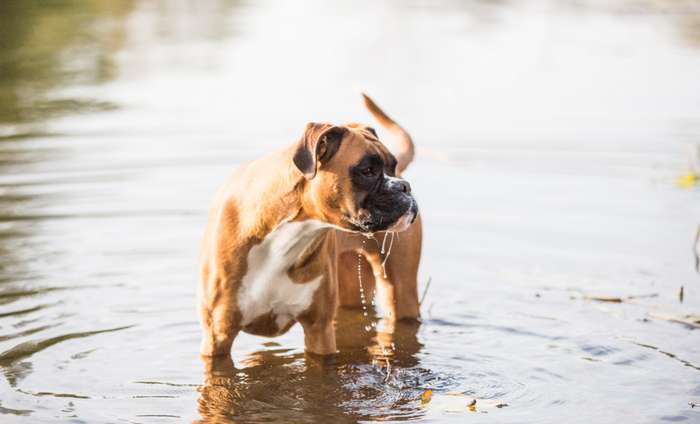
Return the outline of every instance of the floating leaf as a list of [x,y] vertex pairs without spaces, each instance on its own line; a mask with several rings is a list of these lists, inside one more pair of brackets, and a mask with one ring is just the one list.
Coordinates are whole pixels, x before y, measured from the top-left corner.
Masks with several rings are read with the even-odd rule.
[[[617,296],[602,296],[588,295],[577,290],[573,291],[580,296],[580,299],[591,301],[603,302],[610,303],[634,303],[635,300],[649,298],[653,298],[658,297],[658,293],[654,293],[635,295],[631,295],[623,297]],[[577,297],[570,297],[573,299],[577,299]]]
[[677,178],[676,181],[677,186],[681,187],[682,188],[687,188],[691,187],[696,183],[697,179],[698,179],[694,173],[690,172],[689,173],[683,176]]
[[488,413],[491,411],[505,407],[509,405],[501,400],[493,399],[480,399],[462,392],[439,392],[433,394],[432,390],[428,389],[421,396],[421,401],[423,405],[431,410],[446,413],[466,413],[471,412]]
[[421,402],[422,404],[426,404],[430,402],[431,398],[432,398],[433,392],[431,389],[426,389],[421,395]]
[[700,328],[700,315],[689,314],[685,315],[676,315],[657,313],[650,313],[649,316],[656,319],[683,324],[689,327],[694,328]]

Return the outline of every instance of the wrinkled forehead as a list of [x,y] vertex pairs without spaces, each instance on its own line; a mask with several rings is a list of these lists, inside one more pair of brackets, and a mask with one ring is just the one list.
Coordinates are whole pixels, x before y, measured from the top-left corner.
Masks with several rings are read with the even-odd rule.
[[366,125],[353,123],[346,125],[348,131],[341,144],[340,155],[347,164],[356,165],[369,155],[379,156],[383,161],[385,165],[389,169],[394,169],[396,164],[396,159],[378,138],[374,130]]

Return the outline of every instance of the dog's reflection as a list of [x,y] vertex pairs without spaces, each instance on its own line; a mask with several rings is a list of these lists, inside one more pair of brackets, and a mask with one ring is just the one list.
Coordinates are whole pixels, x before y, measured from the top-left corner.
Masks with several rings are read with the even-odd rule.
[[[256,352],[241,360],[237,369],[230,357],[211,359],[204,359],[204,384],[201,388],[198,408],[203,422],[312,422],[332,418],[341,422],[350,422],[369,417],[378,418],[384,403],[388,413],[407,401],[404,384],[391,379],[407,377],[398,370],[410,370],[418,365],[416,357],[422,346],[417,338],[419,324],[398,322],[383,328],[375,328],[370,325],[370,318],[355,310],[340,309],[336,323],[336,334],[339,353],[332,357],[318,357],[301,353],[290,353],[288,349],[270,349]],[[421,369],[412,380],[426,374]]]

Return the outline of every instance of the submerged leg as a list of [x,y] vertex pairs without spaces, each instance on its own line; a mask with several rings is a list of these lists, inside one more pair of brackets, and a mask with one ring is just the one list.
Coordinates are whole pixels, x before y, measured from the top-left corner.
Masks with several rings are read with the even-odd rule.
[[202,331],[203,331],[200,352],[202,356],[209,357],[226,355],[230,355],[230,353],[233,341],[240,330],[234,317],[234,312],[229,306],[216,306],[211,309],[206,308],[200,305],[200,312]]
[[323,355],[335,354],[337,350],[334,323],[338,301],[335,253],[331,247],[329,254],[326,258],[328,267],[325,272],[319,288],[314,295],[315,299],[313,306],[302,315],[296,319],[303,326],[305,346],[306,351],[314,354]]
[[322,320],[312,321],[300,320],[304,330],[305,351],[319,355],[324,355],[335,354],[337,351],[334,326],[332,320],[327,320]]

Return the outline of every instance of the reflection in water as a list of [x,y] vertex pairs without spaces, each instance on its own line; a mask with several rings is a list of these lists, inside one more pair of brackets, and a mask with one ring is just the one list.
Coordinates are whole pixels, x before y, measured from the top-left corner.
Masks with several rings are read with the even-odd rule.
[[0,79],[0,124],[7,123],[16,124],[47,119],[62,114],[90,110],[108,109],[114,107],[110,103],[90,98],[60,95],[56,95],[52,90],[68,88],[72,86],[95,84],[111,80],[116,74],[113,55],[123,44],[125,38],[124,19],[133,8],[133,0],[118,0],[107,2],[91,0],[71,0],[52,2],[13,0],[5,0],[0,3],[0,68],[2,75]]
[[[210,0],[198,2],[198,7],[191,7],[185,1],[159,2],[137,2],[133,0],[63,0],[47,2],[39,0],[2,0],[0,4],[0,138],[8,131],[13,136],[21,124],[44,124],[52,118],[69,114],[111,110],[119,106],[111,101],[91,97],[84,88],[107,83],[129,71],[144,72],[149,52],[159,43],[190,43],[201,39],[218,40],[230,34],[227,19],[237,2],[233,0]],[[136,69],[120,70],[117,56],[128,47],[135,56],[134,63]]]
[[367,318],[357,311],[341,310],[337,321],[337,331],[339,354],[332,358],[323,358],[297,353],[289,353],[288,349],[271,349],[255,352],[242,359],[240,368],[235,368],[230,357],[217,359],[204,358],[205,381],[200,390],[199,409],[203,422],[227,419],[237,422],[319,422],[343,417],[348,421],[377,418],[398,420],[421,417],[423,413],[420,404],[420,396],[426,388],[443,389],[449,385],[449,379],[419,366],[417,356],[422,346],[415,336],[420,325],[412,323],[400,323],[385,329],[368,331],[364,329]]
[[[105,83],[116,76],[114,55],[125,39],[124,22],[133,7],[133,2],[128,0],[104,2],[88,0],[70,0],[51,2],[12,0],[0,1],[0,176],[10,177],[0,182],[0,285],[5,289],[0,295],[0,303],[19,302],[30,305],[18,311],[4,313],[8,320],[14,318],[22,312],[33,315],[57,304],[34,304],[26,301],[59,288],[46,286],[46,280],[34,285],[28,283],[39,278],[36,265],[46,259],[48,252],[39,244],[42,216],[33,216],[29,211],[39,205],[65,203],[64,196],[46,191],[37,181],[22,183],[23,176],[34,168],[61,158],[64,150],[56,146],[24,146],[34,140],[49,137],[41,130],[51,118],[75,112],[112,109],[114,105],[109,102],[87,97],[68,94],[64,91],[72,87]],[[40,332],[59,324],[55,322],[48,326],[41,325],[4,335],[2,339],[9,340]],[[18,319],[13,322],[13,327],[24,327],[33,321]],[[49,186],[57,181],[50,179]]]
[[[133,218],[133,213],[109,206],[94,213],[84,206],[93,198],[89,185],[101,183],[100,191],[114,190],[114,184],[123,180],[119,171],[105,176],[95,164],[76,159],[70,145],[75,139],[51,130],[54,118],[117,109],[117,103],[101,97],[98,88],[123,75],[119,56],[126,51],[144,53],[164,40],[189,42],[205,37],[215,39],[229,33],[224,20],[236,2],[215,0],[199,2],[204,8],[193,14],[174,4],[141,3],[130,0],[60,0],[56,1],[2,0],[0,4],[0,309],[0,414],[36,417],[36,409],[9,407],[20,403],[23,397],[29,400],[44,397],[87,399],[91,397],[49,390],[56,385],[51,377],[57,369],[67,369],[74,362],[85,364],[89,353],[106,350],[112,345],[122,345],[125,336],[120,335],[142,319],[129,316],[114,317],[115,304],[105,305],[109,290],[120,285],[112,280],[124,268],[118,264],[93,264],[96,256],[105,256],[116,240],[113,236],[90,256],[88,251],[79,252],[72,262],[68,259],[76,250],[75,236],[94,232],[101,224],[81,222],[87,215],[111,228]],[[90,348],[62,357],[60,352],[81,342]],[[35,366],[37,358],[61,358],[47,368]],[[31,375],[38,370],[44,384],[31,391]],[[185,17],[200,17],[198,25],[182,26],[178,24]],[[70,403],[54,410],[67,414],[75,409]],[[113,299],[122,298],[131,305],[129,293],[122,292]],[[84,379],[61,379],[60,387]],[[108,146],[103,140],[93,139],[101,150]],[[153,25],[138,20],[154,16]],[[114,332],[112,343],[104,337]],[[98,268],[97,272],[84,271],[92,266]],[[89,390],[84,384],[75,391]],[[104,372],[104,362],[98,367]]]
[[[686,406],[700,397],[696,332],[674,322],[648,319],[656,309],[678,318],[697,312],[699,298],[688,240],[697,227],[697,187],[682,191],[670,182],[685,166],[673,143],[698,141],[697,78],[700,49],[698,1],[510,1],[457,0],[364,3],[199,1],[0,0],[0,421],[41,422],[59,419],[89,422],[212,421],[344,421],[402,419],[465,422],[467,397],[508,403],[509,408],[485,410],[498,422],[567,421],[574,415],[590,422],[697,420],[699,409]],[[419,147],[442,152],[459,168],[422,158],[410,170],[425,207],[426,231],[422,282],[433,276],[421,328],[403,325],[366,332],[362,314],[342,310],[338,322],[338,357],[326,363],[300,353],[302,336],[294,331],[267,344],[256,338],[241,338],[235,362],[206,363],[203,377],[197,352],[200,335],[193,306],[197,244],[213,186],[238,163],[283,144],[307,119],[359,119],[357,92],[366,89],[396,106],[407,126],[414,128]],[[660,295],[634,303],[602,304],[569,299],[570,290],[620,298],[654,292]],[[425,388],[436,390],[431,403],[421,406],[418,398]],[[677,302],[679,285],[685,285],[684,303]]]

